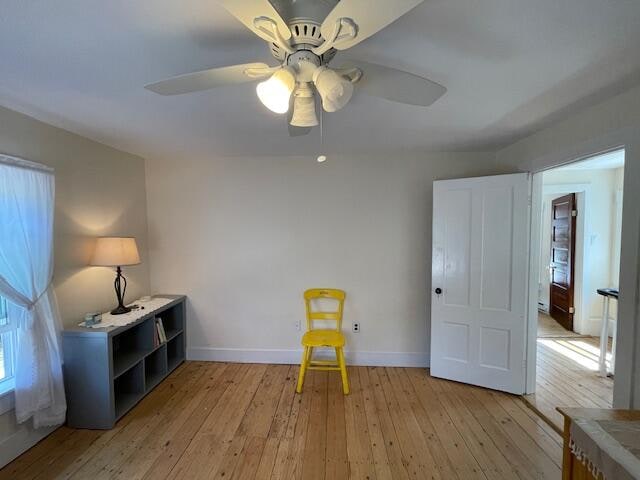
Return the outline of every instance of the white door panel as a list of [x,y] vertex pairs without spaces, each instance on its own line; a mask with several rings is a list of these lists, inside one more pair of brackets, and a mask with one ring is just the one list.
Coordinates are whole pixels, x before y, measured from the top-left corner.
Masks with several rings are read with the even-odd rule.
[[524,357],[525,353],[525,325],[529,211],[529,177],[526,173],[434,182],[431,347],[431,375],[514,393],[523,393],[525,385]]

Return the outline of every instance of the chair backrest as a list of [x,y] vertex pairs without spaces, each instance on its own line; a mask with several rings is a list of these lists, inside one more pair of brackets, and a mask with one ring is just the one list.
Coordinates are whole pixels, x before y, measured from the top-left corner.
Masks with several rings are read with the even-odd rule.
[[[343,307],[346,294],[343,290],[326,288],[307,289],[304,294],[307,322],[307,329],[312,331],[314,320],[330,321],[332,320],[336,322],[336,330],[340,332],[342,327]],[[328,311],[322,310],[323,311],[313,310],[312,300],[323,298],[332,299],[337,301],[337,310]]]

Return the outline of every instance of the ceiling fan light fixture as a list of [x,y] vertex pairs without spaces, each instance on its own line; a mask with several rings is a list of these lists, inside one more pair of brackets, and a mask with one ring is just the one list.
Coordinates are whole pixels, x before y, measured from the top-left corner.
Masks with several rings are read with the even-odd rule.
[[256,88],[257,95],[264,106],[275,113],[282,114],[286,113],[289,108],[289,104],[291,95],[294,90],[296,83],[295,72],[289,67],[283,67],[278,70],[267,80],[259,83]]
[[349,101],[353,93],[353,85],[350,80],[340,75],[333,70],[325,66],[321,66],[313,73],[313,81],[322,100],[324,110],[328,112],[334,112],[344,107]]
[[301,96],[295,95],[293,103],[293,114],[291,118],[290,124],[294,126],[303,127],[313,127],[319,124],[315,108],[315,101],[313,97]]

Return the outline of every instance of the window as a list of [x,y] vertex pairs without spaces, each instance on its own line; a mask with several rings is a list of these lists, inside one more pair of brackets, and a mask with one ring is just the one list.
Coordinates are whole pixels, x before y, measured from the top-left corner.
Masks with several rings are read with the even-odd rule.
[[0,394],[4,393],[9,390],[13,389],[15,338],[15,325],[10,324],[7,313],[7,304],[5,299],[0,296]]

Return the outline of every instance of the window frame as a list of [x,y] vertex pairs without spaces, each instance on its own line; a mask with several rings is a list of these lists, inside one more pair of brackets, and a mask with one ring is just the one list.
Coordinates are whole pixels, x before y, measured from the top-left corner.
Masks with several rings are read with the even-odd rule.
[[15,383],[14,379],[15,375],[15,355],[16,325],[9,321],[7,313],[7,300],[0,296],[0,320],[5,320],[4,324],[0,325],[0,334],[4,351],[3,354],[5,377],[0,380],[0,396],[4,395],[14,390]]

